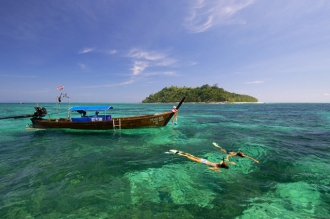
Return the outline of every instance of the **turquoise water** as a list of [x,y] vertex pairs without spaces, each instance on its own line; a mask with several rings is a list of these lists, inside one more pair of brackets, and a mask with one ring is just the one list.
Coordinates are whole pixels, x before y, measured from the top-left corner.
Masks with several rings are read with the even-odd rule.
[[[25,125],[30,123],[29,119],[0,120],[1,139],[0,154],[0,218],[171,218],[325,218],[329,218],[330,210],[330,104],[183,104],[180,109],[177,125],[169,124],[161,128],[105,131],[49,130],[29,131],[25,129]],[[259,160],[258,164],[246,158],[231,158],[236,164],[218,173],[209,170],[206,166],[176,155],[163,153],[171,149],[178,149],[215,162],[225,157],[211,142],[215,142],[229,151],[241,150],[246,154]],[[173,104],[114,104],[113,116],[155,113],[171,110]],[[34,104],[0,104],[0,117],[34,113]],[[55,113],[55,104],[38,104],[47,108],[49,113]],[[59,116],[66,116],[66,104],[61,106]]]

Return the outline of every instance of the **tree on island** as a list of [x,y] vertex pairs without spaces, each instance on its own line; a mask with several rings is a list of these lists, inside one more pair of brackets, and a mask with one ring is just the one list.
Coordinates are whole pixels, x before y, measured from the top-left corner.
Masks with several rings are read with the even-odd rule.
[[230,102],[228,103],[237,102],[258,102],[258,99],[251,96],[233,93],[226,91],[222,88],[218,88],[218,84],[214,84],[213,87],[207,84],[200,87],[193,88],[189,87],[184,87],[182,88],[174,86],[164,88],[160,91],[156,93],[151,95],[142,101],[142,103],[152,103],[159,102],[163,103],[170,102],[177,102],[182,96],[186,96],[185,102]]

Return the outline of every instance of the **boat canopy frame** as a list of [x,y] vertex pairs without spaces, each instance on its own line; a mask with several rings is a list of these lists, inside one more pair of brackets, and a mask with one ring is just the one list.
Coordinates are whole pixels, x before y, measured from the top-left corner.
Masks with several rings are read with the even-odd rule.
[[82,111],[80,110],[89,111],[100,111],[112,109],[114,108],[111,106],[76,106],[78,107],[73,107],[69,108],[69,111]]
[[71,119],[71,112],[76,111],[79,113],[85,111],[85,115],[86,113],[86,111],[104,111],[104,116],[108,115],[107,114],[106,111],[114,108],[111,106],[75,106],[77,107],[72,107],[68,109],[68,118]]

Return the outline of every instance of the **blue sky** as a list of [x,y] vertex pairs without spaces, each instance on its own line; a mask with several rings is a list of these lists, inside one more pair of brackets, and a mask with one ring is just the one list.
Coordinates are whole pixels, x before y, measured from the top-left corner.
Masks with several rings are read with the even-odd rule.
[[55,97],[61,93],[55,89],[62,84],[73,102],[140,102],[148,96],[170,86],[187,87],[199,87],[205,84],[216,85],[230,92],[254,96],[261,102],[330,102],[330,1],[324,0],[204,0],[168,0],[164,1],[146,0],[58,0],[54,1],[46,0],[2,0],[0,6],[0,102],[55,102]]

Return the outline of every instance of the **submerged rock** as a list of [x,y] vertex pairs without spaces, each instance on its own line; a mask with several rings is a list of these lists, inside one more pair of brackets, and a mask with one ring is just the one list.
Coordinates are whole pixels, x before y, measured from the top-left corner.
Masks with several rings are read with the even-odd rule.
[[191,164],[179,165],[174,165],[166,166],[160,169],[151,168],[143,172],[128,173],[126,176],[129,180],[131,185],[131,195],[132,203],[136,204],[142,201],[149,201],[157,203],[164,202],[179,204],[192,204],[204,207],[207,206],[212,207],[212,204],[209,204],[213,201],[215,194],[210,190],[206,189],[202,189],[195,183],[193,178],[197,176],[188,175],[187,169]]

